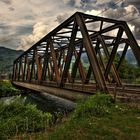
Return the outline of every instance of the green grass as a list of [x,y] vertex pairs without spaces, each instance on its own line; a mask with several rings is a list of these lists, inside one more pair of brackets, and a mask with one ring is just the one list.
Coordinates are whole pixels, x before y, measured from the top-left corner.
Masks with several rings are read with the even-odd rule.
[[140,140],[140,109],[135,107],[131,107],[127,105],[118,103],[114,103],[114,101],[111,96],[104,94],[98,93],[95,95],[90,97],[86,101],[82,101],[78,104],[76,108],[68,117],[64,117],[61,122],[60,124],[60,122],[50,127],[48,127],[46,133],[42,132],[29,134],[23,136],[19,135],[17,139],[22,139],[43,140]]
[[127,106],[119,104],[114,104],[113,101],[110,96],[106,95],[98,94],[95,96],[91,97],[84,103],[79,103],[75,111],[65,123],[60,126],[57,126],[54,130],[46,139],[53,140],[97,140],[139,140],[140,138],[140,109],[135,108],[131,108]]

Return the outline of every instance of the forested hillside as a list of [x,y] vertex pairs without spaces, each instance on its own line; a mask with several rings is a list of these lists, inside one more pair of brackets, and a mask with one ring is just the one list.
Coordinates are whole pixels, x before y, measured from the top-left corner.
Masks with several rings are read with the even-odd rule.
[[12,69],[12,67],[14,59],[15,59],[24,52],[21,50],[14,50],[0,46],[0,72],[10,72]]

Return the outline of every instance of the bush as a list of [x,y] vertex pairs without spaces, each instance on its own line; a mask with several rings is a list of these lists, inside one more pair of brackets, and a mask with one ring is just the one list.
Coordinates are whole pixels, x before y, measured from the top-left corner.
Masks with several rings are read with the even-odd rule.
[[0,81],[0,95],[1,97],[6,96],[16,95],[20,94],[20,90],[17,89],[13,87],[10,81],[6,80],[4,81]]
[[7,104],[3,102],[0,102],[0,139],[3,139],[7,137],[8,136],[12,136],[18,134],[32,132],[36,132],[41,131],[47,129],[44,127],[47,127],[50,123],[52,120],[52,115],[49,113],[44,113],[41,111],[37,109],[35,105],[28,104],[26,103],[25,105],[25,99],[20,98],[20,96],[19,96],[14,99],[13,100],[11,103]]
[[91,96],[89,97],[88,100],[85,101],[85,103],[82,103],[78,104],[78,105],[75,111],[74,116],[75,117],[77,117],[85,115],[88,116],[86,115],[102,116],[106,114],[109,114],[111,110],[108,109],[111,108],[112,105],[114,105],[114,101],[112,97],[110,95],[99,93],[95,94],[97,95]]

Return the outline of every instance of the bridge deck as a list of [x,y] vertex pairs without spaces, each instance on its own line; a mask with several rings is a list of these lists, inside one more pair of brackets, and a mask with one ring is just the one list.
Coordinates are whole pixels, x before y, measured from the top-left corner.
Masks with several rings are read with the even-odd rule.
[[[71,100],[73,101],[77,101],[84,98],[89,97],[87,96],[92,95],[98,90],[96,84],[84,85],[78,84],[69,84],[71,83],[66,84],[63,88],[56,87],[58,86],[54,83],[49,83],[45,82],[41,84],[38,84],[38,83],[34,81],[35,82],[29,83],[23,82],[13,81],[13,85],[23,88],[27,88],[28,89],[37,91],[41,92],[45,92],[56,96]],[[124,96],[135,98],[140,97],[140,85],[125,85],[118,87],[112,84],[108,84],[108,88],[110,92],[114,97],[116,93],[117,96]]]

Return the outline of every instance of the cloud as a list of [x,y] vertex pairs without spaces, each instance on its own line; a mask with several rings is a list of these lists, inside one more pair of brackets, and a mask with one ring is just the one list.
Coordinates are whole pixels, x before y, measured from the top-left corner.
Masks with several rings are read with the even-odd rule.
[[98,0],[63,0],[64,4],[68,5],[69,6],[77,8],[77,9],[81,9],[85,11],[88,10],[92,10],[92,9],[97,7],[95,6],[97,1]]
[[[139,17],[140,5],[140,1],[138,0],[123,0],[119,3],[115,5],[116,2],[120,2],[117,0],[52,0],[48,1],[44,0],[0,0],[0,7],[1,5],[0,14],[0,44],[7,45],[10,48],[17,48],[15,47],[21,48],[25,50],[25,49],[30,47],[45,35],[77,11],[83,12],[88,14],[104,16],[105,17],[112,18],[129,21],[130,20]],[[130,22],[129,23],[129,25],[134,34],[136,38],[140,39],[140,26],[139,28],[140,23],[140,19],[137,19]],[[127,14],[128,15],[120,19],[119,17],[126,15]],[[8,36],[7,41],[7,42],[3,40],[6,40],[6,35]],[[1,24],[3,24],[3,27],[1,27]],[[109,9],[105,11],[104,12],[105,9]]]
[[11,5],[12,4],[12,0],[1,0],[1,2],[6,3],[4,4]]
[[36,23],[33,27],[33,29],[32,34],[28,35],[29,36],[25,36],[21,39],[20,46],[16,49],[20,49],[25,50],[32,46],[32,45],[38,41],[44,36],[48,33],[48,28],[47,30],[48,26],[47,25],[41,22]]
[[66,20],[69,16],[67,13],[63,13],[65,14],[61,14],[56,17],[57,20],[55,20],[59,23],[61,23]]
[[7,8],[11,11],[12,11],[16,10],[12,7]]

